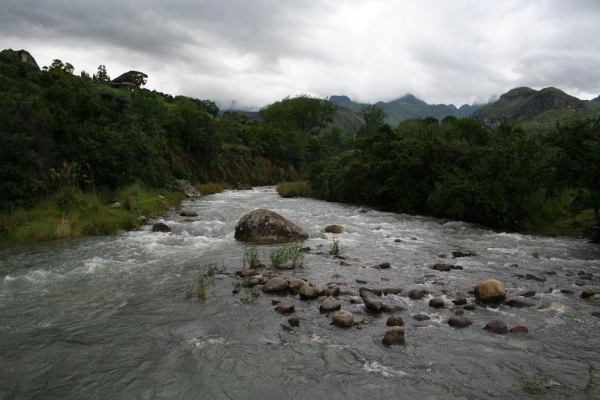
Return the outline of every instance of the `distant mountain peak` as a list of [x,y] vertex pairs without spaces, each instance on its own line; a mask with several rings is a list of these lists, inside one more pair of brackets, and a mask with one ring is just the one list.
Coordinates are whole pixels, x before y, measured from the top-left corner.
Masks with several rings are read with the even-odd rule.
[[589,102],[584,101],[570,95],[555,87],[548,87],[538,91],[527,87],[517,87],[501,95],[496,103],[489,104],[473,113],[472,118],[480,121],[489,126],[494,126],[499,124],[504,120],[514,121],[521,124],[529,124],[533,127],[545,126],[550,127],[561,121],[598,114],[597,109],[588,107]]

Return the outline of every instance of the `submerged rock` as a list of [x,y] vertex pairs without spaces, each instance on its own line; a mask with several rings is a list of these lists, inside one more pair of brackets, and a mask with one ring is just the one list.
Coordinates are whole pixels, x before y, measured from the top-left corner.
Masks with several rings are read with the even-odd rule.
[[453,316],[448,320],[448,324],[453,327],[458,328],[462,328],[470,326],[473,323],[467,317],[461,316]]
[[506,297],[506,291],[504,285],[498,280],[491,279],[482,282],[477,285],[474,290],[474,294],[477,300],[481,302],[494,302],[502,300]]
[[389,326],[404,326],[404,322],[402,318],[400,317],[394,316],[387,318],[386,325]]
[[295,305],[291,303],[284,303],[279,305],[274,309],[278,312],[283,313],[293,313],[295,310]]
[[456,250],[458,251],[453,251],[452,254],[453,258],[470,257],[477,256],[477,254],[473,252],[469,251],[464,251]]
[[265,244],[282,243],[307,239],[308,235],[304,230],[278,214],[268,210],[260,209],[251,212],[242,217],[237,224],[235,228],[235,239],[242,241]]
[[533,307],[534,305],[535,304],[522,300],[516,299],[512,299],[506,303],[508,305],[515,308],[524,308]]
[[197,217],[198,215],[195,211],[189,210],[183,210],[180,212],[180,216],[185,217]]
[[398,345],[405,345],[405,331],[403,327],[395,326],[387,330],[382,340],[382,343],[387,346]]
[[452,300],[452,303],[459,306],[467,304],[467,299],[463,297],[461,297],[454,300]]
[[432,319],[431,318],[429,315],[420,313],[422,314],[416,314],[412,316],[412,318],[418,321],[423,321]]
[[348,311],[344,310],[342,310],[337,312],[333,315],[332,320],[333,325],[335,325],[339,327],[348,327],[352,326],[352,325],[354,318],[352,313]]
[[288,323],[293,327],[298,327],[300,323],[300,318],[297,316],[293,316],[288,319]]
[[501,334],[505,334],[509,332],[506,323],[505,323],[501,320],[493,320],[489,322],[488,322],[484,328],[484,329],[494,333]]
[[529,332],[528,328],[524,326],[517,326],[510,329],[510,333],[520,334],[524,334]]
[[437,308],[443,308],[445,305],[444,301],[442,299],[438,298],[434,298],[430,300],[429,305],[430,307]]
[[445,272],[447,272],[453,270],[463,270],[462,266],[455,265],[451,264],[442,263],[438,263],[430,267],[434,270]]
[[408,295],[410,299],[417,300],[421,299],[427,295],[427,291],[426,290],[418,289],[414,289],[409,292]]
[[594,289],[588,288],[590,289],[585,289],[581,294],[581,298],[586,299],[590,298],[596,295],[597,293]]

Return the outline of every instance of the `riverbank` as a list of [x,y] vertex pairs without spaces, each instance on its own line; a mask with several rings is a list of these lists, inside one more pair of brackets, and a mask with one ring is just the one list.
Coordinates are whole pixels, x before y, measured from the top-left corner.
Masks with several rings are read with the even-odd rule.
[[89,235],[101,235],[114,234],[121,230],[133,230],[144,224],[147,220],[164,213],[172,208],[179,208],[185,197],[182,193],[173,192],[162,189],[151,189],[135,184],[118,191],[102,193],[94,192],[85,193],[81,192],[70,193],[67,197],[64,192],[56,193],[41,202],[35,207],[31,209],[18,209],[9,214],[0,216],[0,242],[19,242],[44,241]]
[[[585,238],[589,239],[594,243],[599,243],[600,241],[598,224],[594,215],[594,211],[590,208],[576,213],[560,212],[556,212],[554,218],[549,218],[542,212],[534,216],[524,224],[522,228],[518,233],[533,235],[539,235],[555,237],[560,237]],[[283,198],[318,198],[311,189],[310,183],[305,181],[299,181],[295,182],[284,182],[279,184],[276,189],[279,195]]]

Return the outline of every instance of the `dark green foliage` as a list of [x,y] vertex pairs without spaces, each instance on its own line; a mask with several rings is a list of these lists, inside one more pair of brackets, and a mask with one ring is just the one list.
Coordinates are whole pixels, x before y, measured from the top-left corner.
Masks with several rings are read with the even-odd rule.
[[334,114],[337,109],[337,105],[327,100],[312,97],[305,95],[301,95],[293,98],[288,97],[261,109],[259,114],[264,121],[285,131],[296,130],[305,133],[317,134],[329,124],[333,121]]
[[548,219],[564,219],[569,206],[574,218],[580,211],[592,208],[597,216],[600,205],[600,162],[600,121],[585,121],[559,127],[553,135],[541,138],[527,133],[513,123],[503,123],[494,129],[484,129],[479,122],[467,119],[447,118],[440,123],[434,117],[420,120],[405,120],[394,129],[381,124],[374,133],[371,129],[361,128],[365,136],[358,141],[356,150],[315,163],[310,178],[313,196],[327,200],[362,203],[400,212],[426,214],[482,223],[492,227],[509,230],[535,229],[536,224],[546,224]]

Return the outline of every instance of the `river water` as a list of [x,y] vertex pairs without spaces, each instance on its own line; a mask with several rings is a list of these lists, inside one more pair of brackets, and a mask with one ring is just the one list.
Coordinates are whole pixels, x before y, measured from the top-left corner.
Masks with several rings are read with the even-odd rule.
[[[500,233],[466,223],[372,211],[361,213],[358,207],[307,199],[281,199],[272,187],[241,191],[230,191],[185,202],[182,208],[198,212],[195,218],[180,217],[176,211],[159,219],[171,226],[173,233],[152,233],[151,228],[115,235],[0,248],[0,399],[392,399],[431,399],[600,398],[600,388],[583,391],[590,379],[589,363],[600,369],[600,319],[590,313],[600,309],[598,296],[585,300],[579,296],[585,288],[600,288],[600,247],[577,239],[540,237]],[[346,329],[331,326],[331,315],[320,314],[318,300],[303,301],[292,295],[252,297],[246,290],[233,295],[234,284],[240,280],[228,274],[241,268],[245,245],[234,240],[234,226],[243,214],[262,207],[281,214],[311,233],[303,268],[279,273],[286,277],[303,277],[320,286],[337,281],[342,289],[401,287],[404,294],[386,296],[387,301],[404,306],[405,310],[394,314],[371,315],[349,295],[340,296],[343,308],[365,323]],[[503,281],[509,297],[533,303],[528,309],[503,306],[464,312],[474,325],[463,329],[450,328],[445,321],[454,314],[452,300],[463,295],[474,301],[468,291],[480,281],[492,278]],[[389,315],[402,316],[406,326],[406,346],[384,347],[381,342]],[[274,311],[273,298],[294,303],[301,324],[291,333],[281,329],[289,317]],[[498,335],[482,329],[492,319],[502,319],[510,327],[525,325],[530,333]],[[206,300],[186,299],[186,292],[213,265],[219,273],[205,279]],[[345,263],[328,254],[335,236],[322,232],[327,224],[343,225],[345,232],[337,237]],[[464,270],[434,272],[430,266],[443,261],[462,265]],[[452,260],[440,258],[456,250],[473,251],[477,256]],[[421,300],[410,300],[405,294],[412,289],[424,289],[432,293]],[[432,296],[441,296],[449,307],[434,310],[427,305]],[[273,246],[258,247],[265,264]],[[418,323],[412,316],[426,312],[432,319]],[[372,269],[372,265],[390,262],[390,269]],[[538,384],[541,393],[529,393],[525,387]],[[519,297],[524,291],[536,291],[532,298]],[[523,278],[528,273],[546,281]]]

